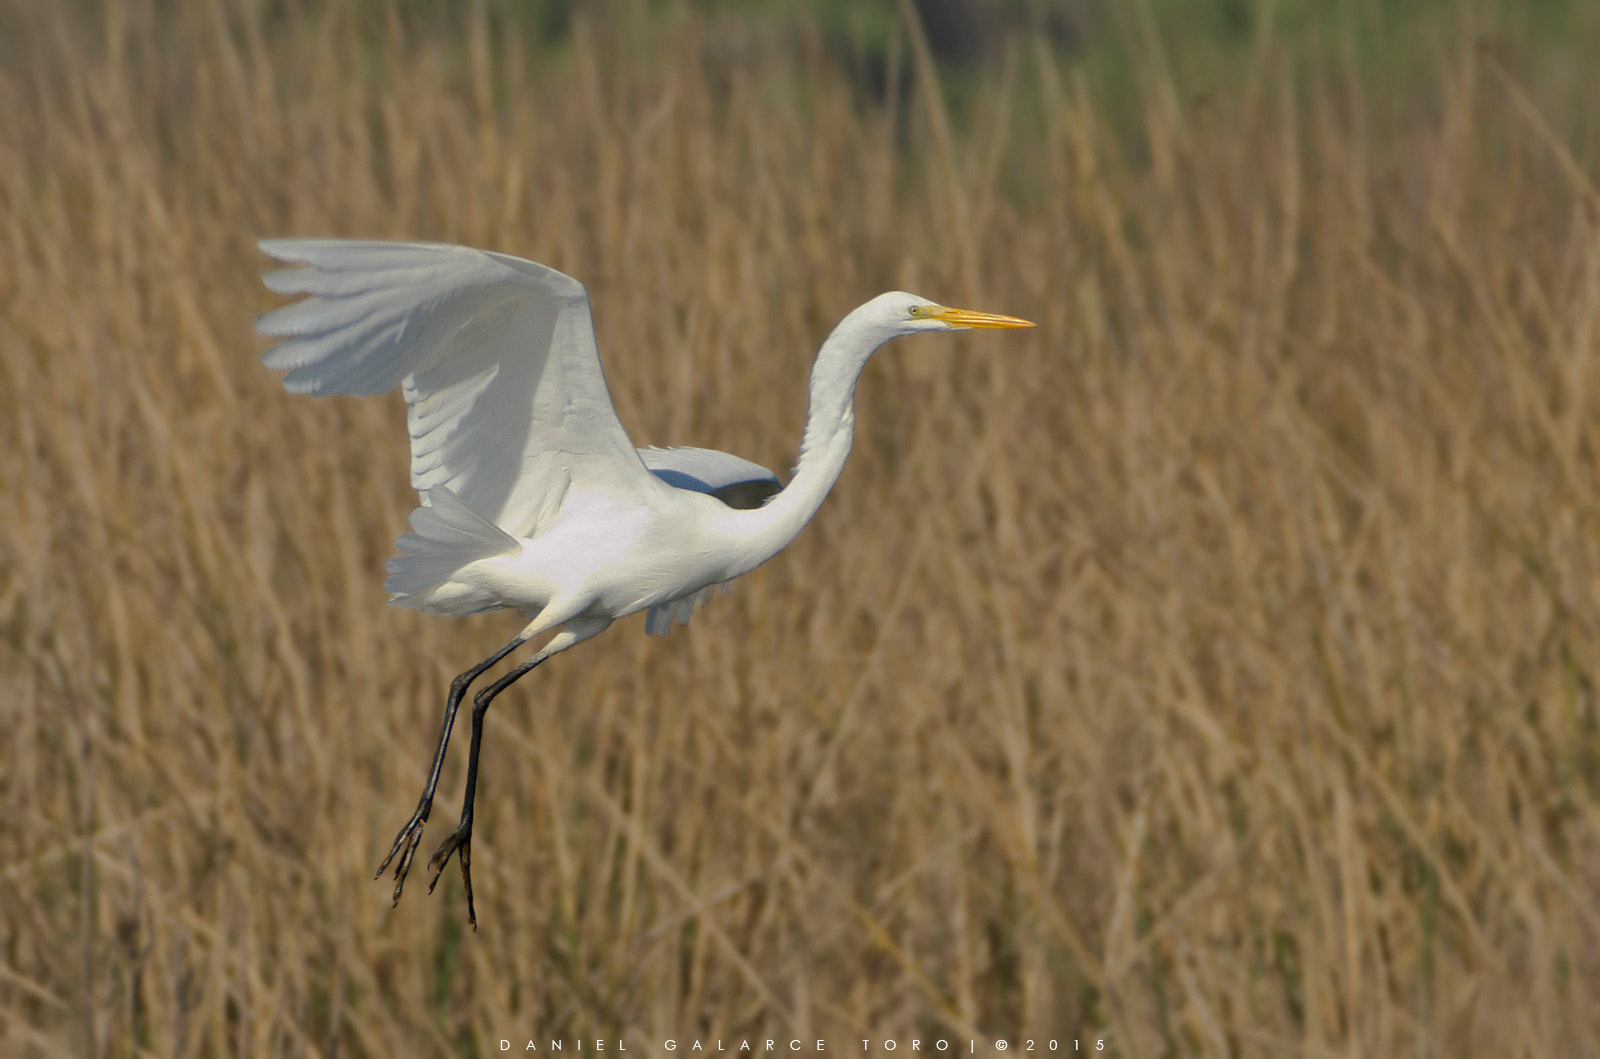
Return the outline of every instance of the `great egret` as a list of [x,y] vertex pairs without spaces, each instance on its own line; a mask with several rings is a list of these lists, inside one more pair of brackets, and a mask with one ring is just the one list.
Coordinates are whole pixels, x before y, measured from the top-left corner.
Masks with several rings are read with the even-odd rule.
[[922,332],[1034,326],[1014,317],[949,308],[901,291],[881,294],[847,315],[823,343],[811,373],[809,411],[797,463],[787,487],[765,468],[725,453],[701,449],[635,449],[614,412],[599,362],[586,291],[579,282],[548,267],[507,255],[451,245],[273,238],[258,245],[274,259],[311,266],[271,272],[263,280],[274,293],[311,296],[264,314],[255,325],[262,334],[287,338],[262,357],[293,393],[372,395],[401,385],[407,403],[412,483],[422,500],[387,567],[391,604],[457,616],[510,607],[528,620],[516,637],[452,681],[430,774],[416,810],[397,835],[378,877],[396,860],[393,899],[397,904],[432,804],[457,709],[473,680],[530,638],[556,631],[542,648],[475,696],[463,811],[458,826],[431,858],[431,893],[452,854],[457,853],[473,928],[470,845],[483,718],[493,697],[551,656],[603,631],[617,618],[644,610],[647,632],[664,634],[716,588],[752,570],[784,548],[809,521],[840,474],[852,444],[854,390],[869,355],[891,338]]

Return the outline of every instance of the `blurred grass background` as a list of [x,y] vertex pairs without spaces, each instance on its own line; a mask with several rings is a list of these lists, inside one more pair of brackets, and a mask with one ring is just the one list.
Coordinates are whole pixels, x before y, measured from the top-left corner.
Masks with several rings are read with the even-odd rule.
[[[1592,105],[1600,10],[1575,2],[924,3],[919,5],[75,2],[0,6],[0,1054],[11,1055],[435,1055],[495,1052],[499,1039],[605,1038],[654,1055],[665,1038],[1108,1039],[1110,1055],[1582,1056],[1600,1054],[1600,603],[1595,352],[1600,324],[1600,112]],[[855,453],[833,497],[792,548],[662,641],[631,620],[520,683],[489,716],[475,861],[481,931],[468,934],[457,876],[391,910],[371,872],[415,802],[448,679],[508,636],[515,619],[449,621],[383,607],[382,566],[411,506],[400,400],[293,399],[256,363],[263,234],[456,240],[543,260],[586,281],[618,411],[638,442],[719,446],[781,469],[793,462],[811,353],[842,313],[887,287],[1039,320],[1037,332],[890,346],[867,368]],[[449,829],[465,766],[452,757],[425,852]]]

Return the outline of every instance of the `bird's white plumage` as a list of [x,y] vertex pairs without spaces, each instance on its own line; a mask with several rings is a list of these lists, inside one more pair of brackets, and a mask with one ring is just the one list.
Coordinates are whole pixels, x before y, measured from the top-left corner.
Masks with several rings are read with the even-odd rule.
[[690,447],[664,448],[651,447],[638,449],[639,455],[648,470],[666,483],[675,487],[710,494],[731,486],[752,482],[778,483],[778,478],[772,471],[758,464],[734,455],[716,450]]
[[277,239],[261,241],[262,250],[277,259],[312,266],[270,273],[265,283],[276,292],[311,296],[266,314],[257,322],[261,333],[289,338],[265,355],[266,366],[289,370],[284,382],[291,391],[319,394],[376,394],[401,385],[408,405],[412,484],[428,503],[428,490],[444,485],[474,512],[515,536],[534,536],[551,523],[569,489],[641,496],[656,486],[615,415],[597,356],[586,291],[579,282],[553,269],[512,256],[448,245]]
[[773,557],[808,522],[837,479],[852,446],[854,386],[868,358],[881,344],[900,335],[972,327],[1024,327],[1027,321],[943,307],[902,291],[882,294],[850,313],[825,340],[812,371],[808,417],[799,460],[787,488],[761,466],[711,449],[634,449],[613,410],[598,360],[586,291],[577,281],[546,267],[510,256],[453,246],[319,240],[266,240],[260,244],[269,256],[310,266],[268,274],[266,283],[275,292],[310,296],[260,317],[259,331],[288,339],[265,354],[266,365],[287,371],[285,386],[299,393],[375,394],[400,385],[408,405],[412,482],[423,499],[387,568],[393,604],[458,615],[514,607],[530,620],[512,641],[452,682],[431,774],[415,813],[398,835],[379,873],[398,857],[394,898],[397,902],[434,798],[457,708],[473,680],[529,638],[554,631],[543,647],[477,696],[461,823],[430,861],[436,873],[457,853],[474,928],[469,854],[483,713],[492,697],[544,660],[606,629],[616,618],[645,609],[647,631],[663,634],[717,588]]
[[503,254],[438,244],[276,239],[260,243],[270,257],[309,266],[269,273],[265,283],[277,293],[308,296],[259,318],[262,333],[286,339],[262,358],[294,392],[369,395],[400,386],[408,404],[412,481],[423,501],[389,566],[392,603],[450,615],[513,607],[531,618],[525,637],[563,626],[591,635],[619,616],[648,609],[647,629],[663,633],[713,590],[770,558],[809,520],[836,479],[851,446],[854,383],[872,350],[897,335],[972,327],[1030,326],[1023,321],[943,307],[902,291],[881,295],[846,316],[823,345],[812,373],[810,413],[794,478],[781,492],[773,472],[737,457],[707,449],[635,449],[614,413],[598,358],[586,291],[579,282],[548,267]]
[[[780,484],[776,475],[765,467],[737,456],[717,450],[691,447],[666,448],[650,447],[637,450],[646,467],[665,483],[675,488],[711,495],[730,487],[756,482],[769,483],[775,488]],[[675,623],[687,625],[697,607],[708,599],[719,587],[726,591],[728,582],[712,585],[651,608],[647,613],[645,627],[647,634],[666,636]]]

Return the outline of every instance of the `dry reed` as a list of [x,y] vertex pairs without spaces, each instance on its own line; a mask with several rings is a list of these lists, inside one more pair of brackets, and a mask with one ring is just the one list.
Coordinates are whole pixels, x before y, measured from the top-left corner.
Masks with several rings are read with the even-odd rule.
[[[1264,41],[1245,92],[1187,101],[1147,55],[1132,142],[1108,126],[1103,104],[1049,54],[1017,51],[950,122],[917,49],[925,92],[866,106],[823,52],[682,14],[577,24],[568,46],[542,53],[483,9],[446,41],[401,18],[193,0],[46,20],[0,90],[0,1052],[9,1055],[397,1055],[493,1052],[501,1039],[604,1038],[655,1055],[665,1038],[975,1039],[1107,1038],[1113,1055],[1600,1055],[1600,776],[1595,687],[1600,630],[1595,353],[1600,325],[1600,197],[1587,167],[1489,53],[1443,47],[1401,111],[1376,107],[1348,67],[1296,72]],[[554,264],[588,283],[615,402],[638,442],[716,445],[786,469],[799,434],[808,357],[834,319],[890,286],[1041,321],[1036,333],[891,346],[862,382],[856,452],[829,504],[791,549],[663,641],[628,622],[539,671],[490,713],[475,862],[481,932],[467,935],[456,877],[391,909],[370,873],[417,796],[447,679],[508,634],[496,618],[451,621],[383,608],[381,567],[410,507],[399,402],[289,397],[255,361],[249,321],[269,305],[252,239],[267,234],[427,238],[491,246]],[[447,830],[462,771],[453,759],[425,850]]]

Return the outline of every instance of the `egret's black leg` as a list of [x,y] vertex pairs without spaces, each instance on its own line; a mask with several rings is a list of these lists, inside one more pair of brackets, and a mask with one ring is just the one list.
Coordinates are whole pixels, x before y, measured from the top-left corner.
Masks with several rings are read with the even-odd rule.
[[472,731],[463,809],[457,829],[449,835],[430,859],[429,865],[434,873],[428,890],[432,892],[452,854],[457,854],[468,906],[469,923],[476,931],[476,923],[470,872],[470,845],[483,722],[490,702],[500,693],[547,658],[548,654],[543,650],[476,695],[472,715]]
[[469,687],[481,674],[526,640],[519,636],[473,667],[454,678],[449,691],[443,722],[429,778],[416,810],[409,821],[399,832],[389,853],[376,872],[375,878],[381,878],[398,854],[400,858],[395,870],[394,904],[398,902],[435,795],[456,713],[461,701]]

